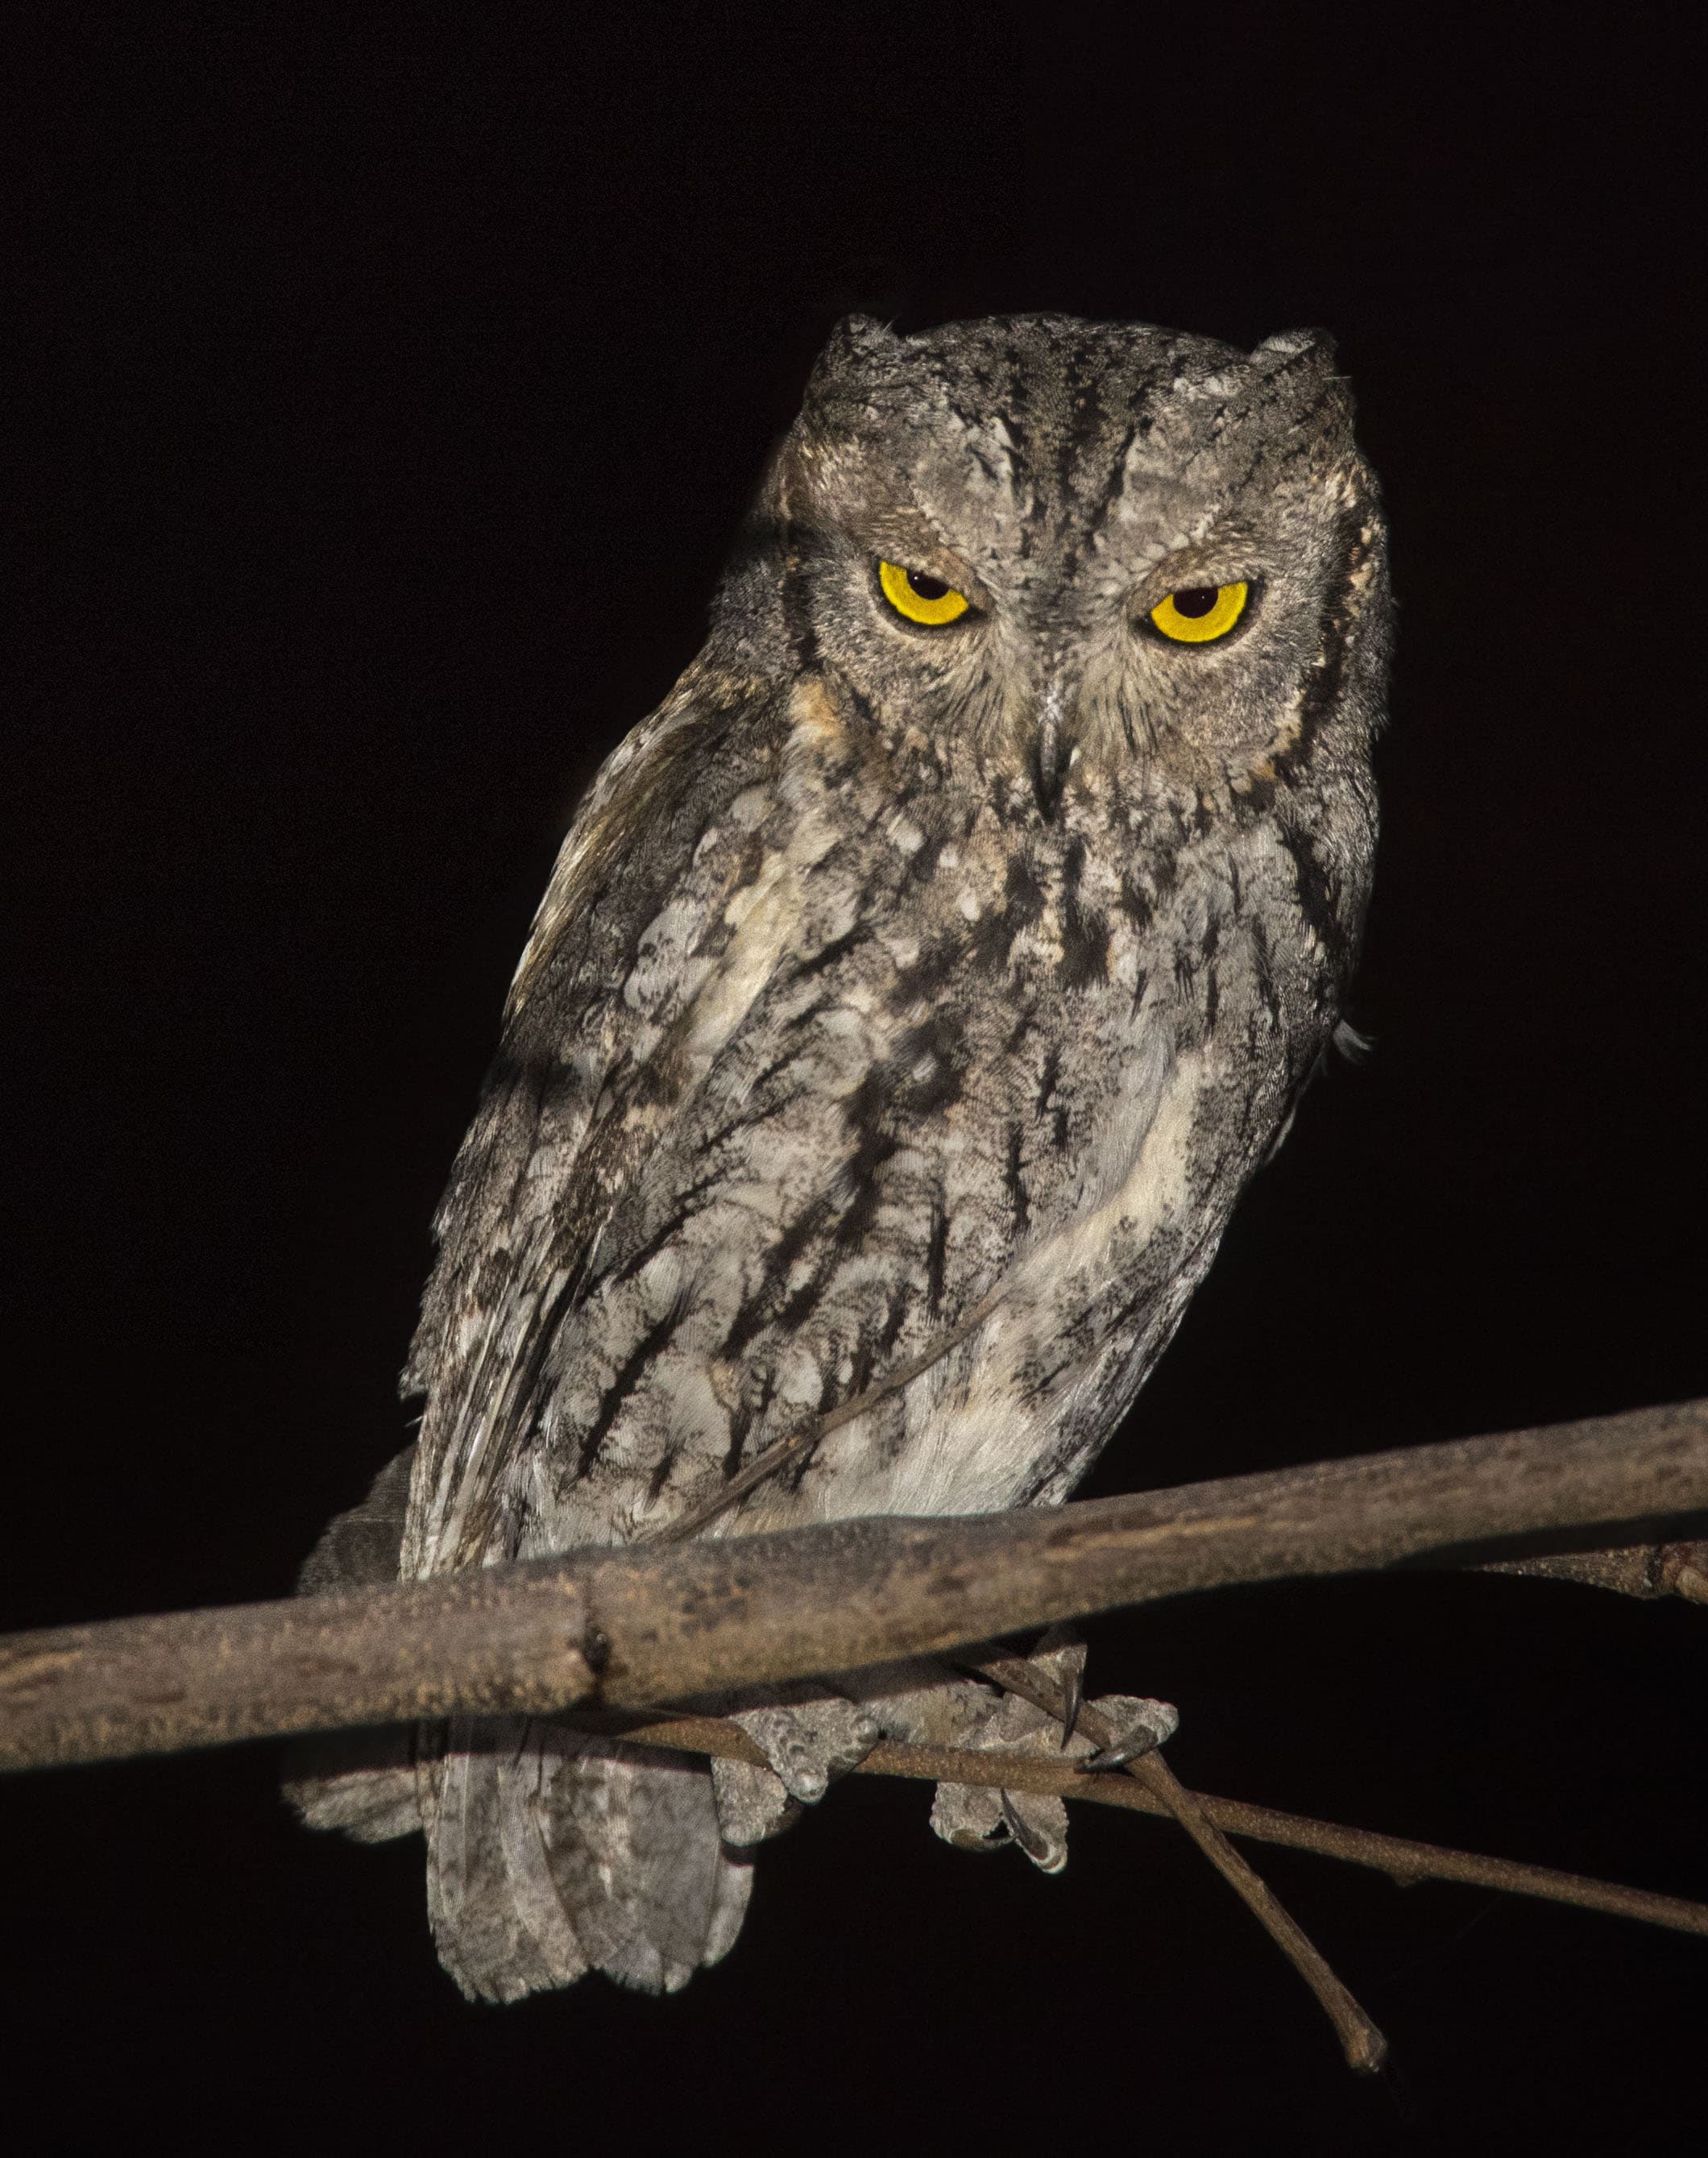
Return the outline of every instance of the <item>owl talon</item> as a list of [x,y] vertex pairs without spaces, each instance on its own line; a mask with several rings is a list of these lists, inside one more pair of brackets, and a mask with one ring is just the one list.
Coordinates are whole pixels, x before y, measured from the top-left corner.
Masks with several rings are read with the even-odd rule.
[[1155,1749],[1158,1742],[1153,1734],[1141,1732],[1084,1758],[1076,1765],[1081,1772],[1088,1773],[1107,1773],[1124,1768],[1128,1763]]
[[1068,1660],[1064,1697],[1062,1705],[1060,1748],[1065,1752],[1073,1738],[1084,1696],[1084,1659]]
[[1009,1793],[1004,1792],[999,1794],[1001,1816],[1013,1840],[1024,1854],[1036,1863],[1044,1863],[1051,1854],[1045,1840],[1033,1830],[1014,1804]]
[[1014,1844],[1032,1864],[1048,1875],[1060,1872],[1067,1861],[1067,1809],[1060,1798],[1041,1798],[1004,1792],[998,1793],[1000,1819]]
[[1155,1750],[1174,1735],[1179,1726],[1178,1711],[1169,1703],[1145,1699],[1128,1704],[1138,1712],[1125,1733],[1109,1745],[1082,1758],[1076,1764],[1081,1772],[1105,1773],[1118,1769]]

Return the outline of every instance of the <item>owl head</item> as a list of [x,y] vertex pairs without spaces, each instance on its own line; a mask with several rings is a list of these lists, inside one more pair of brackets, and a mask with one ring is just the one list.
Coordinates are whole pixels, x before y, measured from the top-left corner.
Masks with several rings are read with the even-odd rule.
[[742,612],[763,604],[792,670],[817,669],[853,713],[887,741],[975,761],[984,778],[1014,777],[1046,820],[1071,789],[1149,778],[1200,792],[1272,788],[1314,750],[1363,756],[1380,711],[1387,610],[1382,523],[1375,483],[1353,442],[1353,404],[1326,334],[1293,331],[1249,351],[1154,328],[1035,315],[961,323],[905,337],[861,316],[843,322],[816,365],[801,412],[775,460],[746,563],[730,587]]

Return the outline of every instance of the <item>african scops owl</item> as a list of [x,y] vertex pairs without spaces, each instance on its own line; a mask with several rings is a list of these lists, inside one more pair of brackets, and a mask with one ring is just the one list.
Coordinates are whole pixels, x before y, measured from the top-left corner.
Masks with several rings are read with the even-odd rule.
[[[909,337],[852,318],[822,354],[715,600],[708,641],[665,701],[606,761],[570,829],[509,994],[499,1053],[436,1221],[440,1249],[404,1383],[426,1402],[418,1443],[323,1541],[304,1586],[477,1566],[650,1536],[710,1502],[765,1449],[870,1397],[701,1530],[725,1535],[851,1515],[963,1513],[1060,1501],[1121,1422],[1210,1264],[1241,1190],[1277,1145],[1337,1025],[1369,894],[1377,816],[1370,751],[1382,715],[1391,618],[1382,509],[1325,337],[1290,332],[1248,351],[1156,328],[1039,315],[957,323]],[[467,1992],[506,1999],[601,1968],[632,1985],[672,1990],[730,1946],[746,1899],[751,1845],[902,1715],[820,1687],[818,1708],[762,1704],[751,1718],[777,1773],[637,1749],[540,1720],[443,1724],[302,1770],[292,1793],[308,1820],[370,1838],[423,1829],[439,1954]]]

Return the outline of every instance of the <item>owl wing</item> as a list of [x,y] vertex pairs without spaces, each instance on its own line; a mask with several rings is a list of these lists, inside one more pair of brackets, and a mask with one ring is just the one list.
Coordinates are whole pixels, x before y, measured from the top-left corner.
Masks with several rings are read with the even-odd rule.
[[426,1396],[402,1556],[405,1578],[473,1562],[500,1548],[496,1496],[524,1424],[541,1365],[590,1251],[622,1190],[673,1114],[712,1044],[689,1040],[683,1014],[727,963],[735,936],[728,902],[751,871],[750,834],[731,803],[768,785],[781,730],[763,688],[697,662],[661,709],[621,743],[596,778],[565,842],[508,999],[500,1048],[433,1226],[440,1252],[403,1379],[405,1393]]

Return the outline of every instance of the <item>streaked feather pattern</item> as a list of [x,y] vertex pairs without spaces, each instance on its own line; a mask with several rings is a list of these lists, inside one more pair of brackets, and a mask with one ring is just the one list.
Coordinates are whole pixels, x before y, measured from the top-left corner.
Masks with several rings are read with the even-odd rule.
[[[405,1381],[426,1403],[401,1544],[405,1577],[656,1533],[716,1493],[763,1448],[877,1390],[878,1398],[740,1500],[710,1534],[849,1514],[959,1512],[1060,1500],[1121,1420],[1210,1262],[1240,1190],[1277,1143],[1335,1026],[1366,903],[1375,823],[1369,748],[1381,715],[1389,615],[1380,511],[1325,340],[1283,338],[1251,354],[1159,331],[1038,317],[955,326],[907,339],[855,321],[833,339],[720,595],[707,646],[663,705],[606,761],[570,833],[511,990],[498,1056],[436,1221],[441,1249]],[[424,1732],[415,1770],[440,1953],[467,1991],[505,1999],[600,1968],[630,1984],[671,1989],[734,1939],[750,1876],[720,1843],[710,1777],[544,1724]],[[1239,576],[1258,597],[1227,646],[1167,650],[1143,628],[1149,594]],[[920,632],[887,617],[871,568],[881,557],[965,586],[974,605],[954,630]]]

